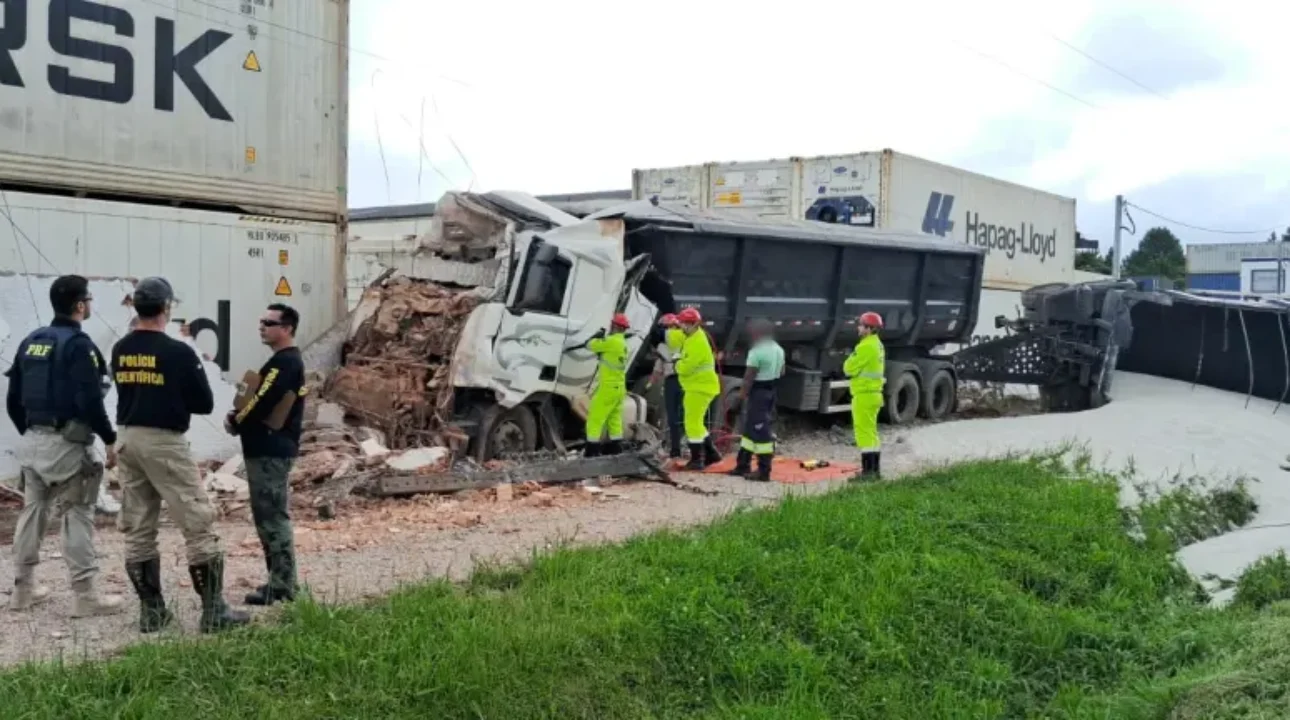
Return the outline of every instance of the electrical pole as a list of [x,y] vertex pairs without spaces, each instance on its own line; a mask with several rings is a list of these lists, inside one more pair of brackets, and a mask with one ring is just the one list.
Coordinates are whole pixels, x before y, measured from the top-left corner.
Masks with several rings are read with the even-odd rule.
[[1113,279],[1120,279],[1121,275],[1121,250],[1122,220],[1124,208],[1124,199],[1122,195],[1117,195],[1115,199],[1115,217],[1112,262],[1112,275]]

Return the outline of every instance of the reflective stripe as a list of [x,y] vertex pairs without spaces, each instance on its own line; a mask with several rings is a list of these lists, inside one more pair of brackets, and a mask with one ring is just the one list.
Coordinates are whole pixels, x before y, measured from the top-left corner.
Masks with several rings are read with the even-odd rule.
[[691,437],[687,437],[688,442],[691,444],[699,444],[704,443],[708,436],[709,435],[705,432],[703,436],[697,438]]
[[861,372],[853,377],[859,378],[868,379],[884,379],[884,373],[871,372],[865,371],[867,372]]
[[746,436],[741,438],[741,448],[757,455],[773,454],[775,450],[775,443],[771,442],[759,443],[752,440]]

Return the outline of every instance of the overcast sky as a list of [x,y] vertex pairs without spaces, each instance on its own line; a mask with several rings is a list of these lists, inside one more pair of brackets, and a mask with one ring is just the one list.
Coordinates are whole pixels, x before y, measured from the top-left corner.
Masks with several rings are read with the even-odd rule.
[[[1255,0],[1140,2],[1130,0],[833,2],[754,4],[696,0],[622,4],[580,1],[445,3],[422,0],[361,0],[352,9],[350,205],[356,207],[436,200],[446,189],[515,189],[540,194],[629,188],[632,168],[893,149],[1077,198],[1079,231],[1110,246],[1114,194],[1183,222],[1238,231],[1290,224],[1290,51],[1286,47],[1290,3]],[[1266,236],[1216,235],[1173,226],[1184,242],[1256,240]],[[1138,234],[1158,221],[1137,211]]]

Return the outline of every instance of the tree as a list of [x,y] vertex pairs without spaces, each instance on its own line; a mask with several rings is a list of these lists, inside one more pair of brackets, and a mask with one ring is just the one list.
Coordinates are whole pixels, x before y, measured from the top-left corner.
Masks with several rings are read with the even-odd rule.
[[1075,269],[1083,271],[1109,275],[1112,273],[1112,266],[1110,260],[1110,255],[1112,251],[1108,251],[1107,257],[1100,256],[1096,251],[1085,251],[1076,253],[1075,260]]
[[1168,228],[1156,227],[1147,231],[1137,248],[1126,256],[1123,265],[1123,274],[1133,276],[1161,276],[1177,282],[1184,281],[1186,274],[1186,262],[1185,255],[1181,242]]
[[1290,227],[1287,227],[1286,231],[1282,234],[1281,238],[1281,242],[1290,242]]

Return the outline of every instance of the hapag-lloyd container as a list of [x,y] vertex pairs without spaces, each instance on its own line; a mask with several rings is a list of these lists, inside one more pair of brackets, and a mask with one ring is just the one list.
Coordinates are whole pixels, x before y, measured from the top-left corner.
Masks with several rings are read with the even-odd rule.
[[349,0],[166,0],[9,0],[0,3],[0,182],[10,186],[146,198],[335,223],[345,212]]
[[[701,208],[774,217],[790,217],[916,232],[987,249],[984,285],[987,289],[1020,290],[1047,282],[1072,282],[1075,245],[1075,200],[886,150],[859,154],[751,162],[718,163],[663,170],[636,170],[632,181],[636,200],[658,195],[660,200],[684,201]],[[687,192],[666,191],[667,187],[684,187]],[[701,192],[694,189],[700,177],[704,183]]]

